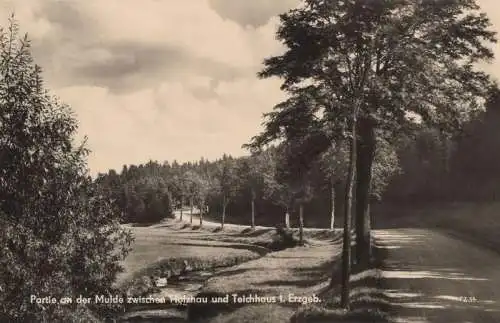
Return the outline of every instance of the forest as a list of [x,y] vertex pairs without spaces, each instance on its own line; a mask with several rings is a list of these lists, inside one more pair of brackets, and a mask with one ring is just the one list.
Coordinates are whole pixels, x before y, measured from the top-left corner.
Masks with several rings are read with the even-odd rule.
[[[203,158],[197,161],[183,163],[150,161],[139,165],[124,165],[120,171],[112,170],[105,174],[99,174],[96,180],[102,186],[123,213],[123,223],[150,223],[171,216],[174,208],[179,209],[183,204],[185,217],[189,217],[191,207],[208,211],[206,216],[215,221],[226,221],[245,225],[285,226],[287,210],[290,216],[290,226],[298,226],[299,205],[302,201],[304,212],[304,222],[305,226],[328,228],[333,225],[341,226],[343,222],[343,199],[348,160],[347,147],[333,147],[313,159],[305,186],[296,187],[287,174],[293,169],[287,162],[287,153],[282,143],[242,157],[222,156],[219,160],[209,161]],[[492,90],[485,110],[452,137],[445,137],[435,128],[421,126],[413,136],[401,136],[396,146],[381,142],[374,162],[374,206],[382,211],[383,205],[406,207],[455,201],[492,202],[499,196],[500,152],[492,147],[499,146],[500,130],[500,98],[498,90]],[[304,187],[308,189],[307,199],[301,200],[299,194]]]

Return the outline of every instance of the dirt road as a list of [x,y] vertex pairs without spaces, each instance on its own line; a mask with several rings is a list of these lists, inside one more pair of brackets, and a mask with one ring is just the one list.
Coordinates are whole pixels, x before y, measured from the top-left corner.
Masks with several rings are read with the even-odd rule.
[[384,292],[391,304],[391,314],[396,322],[469,323],[500,322],[500,255],[491,251],[447,235],[436,230],[422,229],[392,229],[374,231],[385,258],[381,272]]

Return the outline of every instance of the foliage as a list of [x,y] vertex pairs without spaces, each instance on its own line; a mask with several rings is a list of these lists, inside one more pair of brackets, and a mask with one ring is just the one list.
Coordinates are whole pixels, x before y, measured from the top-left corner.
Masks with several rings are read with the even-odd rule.
[[240,159],[236,159],[237,170],[236,170],[238,179],[239,179],[240,190],[248,189],[252,198],[256,198],[257,191],[263,188],[264,173],[266,169],[266,165],[264,155],[261,151],[260,153],[255,153],[250,156],[241,157]]
[[410,203],[442,202],[450,200],[489,201],[496,200],[500,191],[498,173],[498,168],[500,156],[493,147],[499,146],[497,125],[500,120],[498,94],[498,89],[492,89],[487,105],[487,109],[471,122],[467,123],[463,130],[456,136],[451,138],[444,136],[436,129],[422,127],[416,135],[408,138],[401,138],[397,146],[397,154],[400,160],[401,168],[401,174],[395,177],[389,185],[384,198],[387,202]]
[[214,188],[214,192],[218,193],[222,198],[222,204],[227,205],[230,201],[239,191],[240,187],[237,175],[237,166],[236,162],[232,157],[227,155],[223,155],[222,159],[215,162],[215,172],[213,180]]
[[106,295],[113,292],[112,284],[117,273],[121,270],[120,262],[128,252],[131,239],[130,233],[119,225],[119,214],[103,196],[103,191],[88,177],[85,158],[88,152],[84,144],[77,146],[74,142],[77,123],[70,108],[51,96],[44,88],[40,68],[34,64],[30,51],[30,43],[27,37],[19,38],[17,22],[12,18],[8,30],[0,30],[0,243],[3,247],[0,252],[0,299],[2,319],[8,321],[37,322],[63,322],[74,321],[74,314],[78,310],[82,317],[93,317],[89,308],[84,306],[55,304],[38,304],[30,301],[30,296],[70,297],[74,299],[80,295]]
[[106,174],[100,174],[96,181],[114,202],[116,206],[122,213],[122,222],[145,223],[150,223],[159,221],[167,217],[171,217],[173,213],[172,191],[176,189],[172,182],[178,183],[178,177],[170,175],[167,165],[163,166],[151,161],[145,165],[128,167],[124,166],[122,173],[118,175],[115,170],[111,170]]
[[[284,54],[266,59],[259,76],[264,78],[277,76],[283,79],[282,89],[289,94],[288,99],[276,105],[273,112],[267,113],[264,132],[253,138],[249,147],[256,149],[278,139],[300,143],[295,163],[305,167],[330,148],[332,143],[339,143],[349,137],[348,125],[353,107],[359,107],[359,121],[376,128],[377,142],[382,142],[383,151],[386,143],[395,145],[401,134],[418,131],[419,123],[448,135],[452,134],[481,110],[484,99],[491,86],[490,77],[476,69],[476,62],[492,59],[493,54],[487,43],[495,42],[495,33],[489,30],[490,22],[473,0],[437,2],[421,1],[328,1],[306,0],[301,7],[282,14],[277,36],[288,49]],[[379,159],[395,158],[378,153]],[[383,182],[379,175],[373,174],[379,183]],[[382,169],[375,167],[381,175]],[[370,162],[365,167],[372,167]]]
[[268,171],[264,173],[264,198],[272,201],[272,202],[289,211],[292,206],[294,194],[293,188],[283,175],[286,170],[283,163],[285,156],[278,149],[274,148],[266,151],[267,162],[266,164]]
[[283,89],[296,95],[304,96],[304,90],[312,94],[315,103],[310,109],[321,107],[324,121],[342,131],[354,100],[361,100],[360,117],[371,119],[379,129],[384,130],[387,139],[393,134],[413,129],[414,120],[408,114],[418,115],[422,122],[440,127],[444,131],[453,131],[479,109],[490,84],[488,76],[474,68],[474,62],[491,59],[493,54],[486,44],[495,41],[495,33],[489,30],[490,22],[484,14],[478,12],[479,8],[473,0],[436,2],[428,1],[328,1],[306,0],[304,6],[281,15],[281,24],[276,36],[289,48],[285,54],[265,59],[265,69],[260,73],[261,77],[278,76],[284,78]]
[[[452,175],[443,175],[449,165],[453,169],[471,169],[462,162],[456,164],[451,160],[455,146],[476,145],[451,136],[482,109],[482,101],[491,88],[490,77],[476,69],[476,63],[493,57],[488,45],[496,39],[489,22],[473,0],[434,1],[333,1],[305,0],[303,5],[282,15],[277,37],[288,49],[284,54],[266,59],[261,77],[281,76],[288,97],[267,114],[264,132],[254,137],[250,145],[253,155],[245,158],[234,158],[238,170],[236,174],[238,190],[228,207],[236,222],[238,214],[248,212],[251,196],[256,196],[255,203],[262,221],[274,223],[276,209],[271,204],[283,206],[290,203],[294,193],[286,179],[288,175],[309,178],[315,199],[305,204],[306,209],[314,208],[317,219],[327,214],[329,195],[323,184],[333,176],[339,180],[345,179],[347,148],[345,144],[351,135],[348,130],[353,104],[359,104],[359,120],[368,121],[376,129],[374,162],[365,164],[372,170],[372,180],[369,184],[371,198],[395,199],[395,194],[384,194],[386,186],[410,199],[411,192],[430,193],[429,184],[434,182],[433,191],[446,190],[439,184]],[[208,170],[213,173],[216,164],[203,160],[195,163],[186,163],[183,171],[190,180],[188,190],[193,197],[196,193],[197,178]],[[400,172],[399,162],[404,173],[414,168],[412,178],[404,181],[415,187],[410,190],[400,183],[401,175],[394,186],[393,175]],[[210,204],[221,199],[221,194],[215,191],[208,198]],[[282,151],[269,146],[280,139],[284,142]],[[473,160],[467,163],[480,168],[481,164]],[[480,134],[477,140],[486,140],[487,134]],[[174,198],[179,190],[171,189]],[[463,150],[459,159],[466,160]]]
[[200,207],[205,207],[207,203],[207,200],[212,192],[213,184],[214,183],[211,176],[207,172],[200,171],[195,178],[196,190],[195,199]]
[[378,200],[382,198],[384,192],[392,179],[396,176],[401,173],[401,169],[398,156],[395,147],[385,140],[379,137],[377,143],[377,148],[374,159],[373,168],[373,175],[371,193],[371,197]]

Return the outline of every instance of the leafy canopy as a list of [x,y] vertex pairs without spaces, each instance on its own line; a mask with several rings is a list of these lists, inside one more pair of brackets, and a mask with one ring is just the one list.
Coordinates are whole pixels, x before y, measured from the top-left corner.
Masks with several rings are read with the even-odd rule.
[[[491,25],[487,16],[479,11],[479,7],[474,0],[454,0],[442,1],[420,0],[349,0],[341,1],[319,0],[305,0],[301,7],[282,14],[277,36],[288,49],[284,54],[266,59],[264,68],[258,75],[263,78],[276,76],[283,79],[282,89],[290,93],[290,99],[274,107],[276,111],[267,115],[266,131],[253,139],[252,146],[258,146],[277,138],[287,138],[287,129],[303,123],[292,118],[300,111],[299,115],[309,115],[309,121],[328,138],[348,136],[347,125],[351,117],[351,107],[356,103],[360,105],[359,116],[370,121],[387,139],[394,138],[396,133],[415,129],[415,120],[439,128],[444,132],[453,132],[478,111],[482,109],[484,98],[491,87],[491,81],[487,75],[476,68],[479,61],[493,59],[493,51],[487,46],[496,41],[494,32],[489,29]],[[329,146],[322,140],[324,150]]]

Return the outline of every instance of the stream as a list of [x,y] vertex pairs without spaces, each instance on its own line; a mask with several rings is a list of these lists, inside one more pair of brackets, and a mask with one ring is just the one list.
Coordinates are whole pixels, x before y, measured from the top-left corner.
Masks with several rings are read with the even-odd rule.
[[[145,298],[149,297],[158,300],[165,300],[165,302],[160,302],[148,304],[144,301],[138,300],[143,304],[133,304],[133,302],[128,302],[127,311],[119,320],[119,322],[139,322],[143,323],[162,322],[187,322],[187,304],[185,301],[186,298],[193,297],[200,291],[205,281],[215,274],[215,270],[210,271],[196,271],[190,272],[182,276],[176,277],[169,279],[167,285],[163,287],[158,287],[156,292],[143,297]],[[171,299],[178,299],[178,303],[172,303],[168,301]]]

